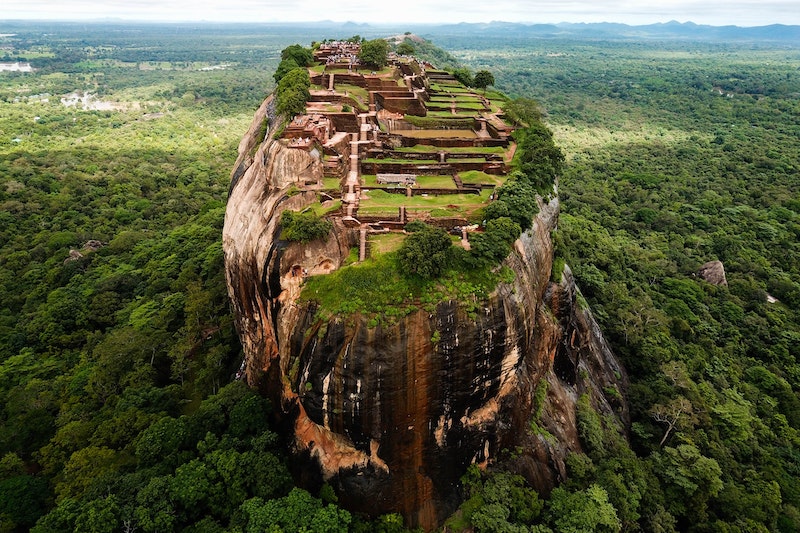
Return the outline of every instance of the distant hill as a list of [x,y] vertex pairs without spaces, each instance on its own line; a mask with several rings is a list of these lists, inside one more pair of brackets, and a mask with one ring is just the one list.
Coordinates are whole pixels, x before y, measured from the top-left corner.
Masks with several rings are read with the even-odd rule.
[[800,25],[789,25],[777,24],[754,27],[701,25],[691,22],[682,23],[675,21],[646,25],[631,25],[619,23],[571,23],[543,24],[494,21],[485,23],[422,24],[404,23],[388,21],[380,24],[324,20],[309,22],[278,23],[180,22],[163,23],[126,21],[105,19],[90,22],[66,21],[4,20],[0,18],[4,31],[56,28],[60,31],[71,28],[77,31],[85,31],[87,25],[117,27],[121,26],[142,28],[166,26],[172,29],[185,27],[191,31],[201,31],[206,28],[224,32],[236,32],[246,28],[256,31],[265,28],[280,32],[306,33],[310,36],[320,35],[341,36],[356,34],[369,38],[378,37],[397,32],[412,31],[424,36],[467,36],[486,39],[507,38],[516,38],[614,40],[672,40],[677,39],[720,42],[754,42],[777,43],[793,47],[800,47]]
[[618,23],[580,23],[534,24],[513,23],[493,21],[488,23],[463,23],[428,27],[427,29],[436,33],[467,34],[486,37],[502,36],[507,37],[546,38],[576,38],[624,40],[631,39],[682,39],[716,41],[750,41],[781,42],[795,46],[800,46],[800,26],[793,26],[778,24],[754,27],[700,25],[690,22],[680,23],[676,21],[636,26]]

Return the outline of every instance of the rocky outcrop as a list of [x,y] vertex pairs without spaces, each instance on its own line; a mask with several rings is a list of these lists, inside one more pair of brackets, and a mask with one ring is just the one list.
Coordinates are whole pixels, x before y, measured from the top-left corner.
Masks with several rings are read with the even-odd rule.
[[715,260],[703,264],[698,270],[696,274],[706,281],[714,285],[727,285],[727,281],[724,266],[721,261]]
[[[436,528],[460,503],[459,479],[472,462],[485,467],[501,459],[525,475],[536,488],[545,493],[565,477],[565,455],[580,450],[574,409],[581,394],[588,394],[595,408],[616,416],[623,428],[627,419],[624,371],[614,358],[590,313],[576,302],[581,301],[568,267],[557,284],[550,281],[553,258],[552,233],[558,221],[559,199],[541,200],[531,229],[521,235],[504,264],[516,273],[513,282],[500,284],[474,313],[455,301],[440,302],[432,313],[421,309],[387,325],[372,326],[367,317],[356,315],[321,319],[314,301],[297,300],[304,275],[339,269],[358,235],[339,226],[328,237],[305,246],[280,241],[279,215],[285,208],[300,209],[316,200],[314,193],[292,193],[296,184],[322,178],[322,165],[312,154],[268,140],[263,145],[252,139],[240,144],[240,158],[233,176],[223,235],[228,287],[245,356],[245,379],[271,398],[289,435],[299,481],[311,487],[325,480],[333,486],[345,507],[370,513],[400,512],[411,527]],[[263,105],[249,133],[255,135],[269,110]],[[546,396],[538,402],[537,390],[546,386]]]

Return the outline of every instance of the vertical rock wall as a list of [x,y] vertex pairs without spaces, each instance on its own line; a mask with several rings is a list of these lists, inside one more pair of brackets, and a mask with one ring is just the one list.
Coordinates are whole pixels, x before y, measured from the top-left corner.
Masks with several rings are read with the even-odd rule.
[[[560,285],[550,283],[553,254],[551,235],[558,220],[558,200],[542,201],[532,229],[523,234],[504,263],[517,274],[512,284],[500,284],[472,316],[454,301],[441,302],[432,314],[419,309],[390,326],[368,327],[367,318],[355,315],[322,322],[315,315],[315,304],[294,301],[300,289],[297,268],[320,272],[339,267],[355,237],[340,227],[324,242],[305,246],[278,241],[278,218],[284,208],[299,209],[313,200],[313,194],[285,195],[293,183],[321,176],[321,165],[306,153],[268,141],[253,152],[254,142],[242,142],[252,156],[239,158],[229,199],[223,238],[229,292],[245,354],[246,380],[272,398],[289,432],[299,480],[311,486],[325,480],[336,489],[343,506],[370,513],[401,512],[409,525],[433,530],[457,507],[460,498],[458,480],[471,463],[487,466],[503,455],[503,450],[521,449],[513,463],[539,491],[547,491],[564,477],[564,456],[580,449],[575,422],[575,404],[580,394],[590,394],[595,405],[626,420],[625,406],[614,406],[604,395],[604,388],[615,387],[624,392],[624,373],[612,355],[589,313],[576,307],[576,289],[567,268]],[[530,421],[540,411],[542,424],[556,440],[531,433]],[[535,391],[546,380],[549,386],[544,406],[534,406]],[[582,368],[591,378],[577,379]]]

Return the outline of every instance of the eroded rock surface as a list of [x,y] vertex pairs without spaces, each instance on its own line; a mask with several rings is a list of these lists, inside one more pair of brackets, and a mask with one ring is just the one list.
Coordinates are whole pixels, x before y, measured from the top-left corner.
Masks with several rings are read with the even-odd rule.
[[[577,305],[577,289],[567,268],[558,284],[550,282],[553,254],[551,235],[558,221],[559,199],[542,200],[531,228],[520,237],[504,263],[516,273],[513,283],[501,283],[472,316],[455,301],[440,302],[433,313],[417,310],[388,326],[370,327],[367,318],[358,315],[322,320],[316,314],[316,303],[297,300],[304,274],[323,273],[340,267],[358,237],[357,230],[338,225],[327,238],[304,245],[279,241],[279,214],[286,209],[299,210],[317,200],[314,192],[295,192],[293,185],[322,178],[321,163],[306,151],[288,149],[279,142],[254,138],[269,107],[265,102],[240,147],[240,158],[233,176],[223,235],[228,286],[245,355],[245,380],[271,398],[290,437],[299,482],[311,487],[325,480],[335,488],[344,507],[373,514],[399,511],[410,525],[432,530],[454,511],[460,501],[459,479],[472,462],[485,467],[503,458],[545,494],[565,476],[564,457],[580,449],[574,408],[580,395],[588,393],[595,408],[618,417],[623,428],[628,418],[624,401],[606,396],[613,388],[624,398],[625,377],[589,312]],[[536,389],[547,384],[544,405],[535,405]],[[546,437],[531,430],[532,417],[550,434]],[[508,450],[521,451],[508,460]]]
[[727,285],[727,281],[724,266],[721,261],[715,260],[717,261],[711,261],[704,264],[699,268],[697,274],[706,281],[714,285]]

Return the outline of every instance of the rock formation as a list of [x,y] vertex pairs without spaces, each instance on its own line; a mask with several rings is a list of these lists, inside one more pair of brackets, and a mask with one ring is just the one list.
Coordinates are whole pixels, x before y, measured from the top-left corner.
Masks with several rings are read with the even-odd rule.
[[697,274],[699,276],[706,281],[714,285],[727,285],[727,281],[724,266],[721,261],[715,260],[717,261],[711,261],[704,264],[698,269]]
[[[269,98],[259,109],[242,143],[230,190],[223,237],[228,287],[245,356],[243,374],[248,383],[271,398],[290,441],[299,483],[312,487],[325,480],[336,490],[341,504],[352,510],[376,514],[399,511],[410,526],[435,529],[460,504],[459,479],[472,462],[485,467],[504,458],[544,494],[565,477],[564,457],[581,449],[576,424],[576,404],[581,394],[588,394],[595,409],[616,416],[622,429],[627,421],[625,373],[609,349],[589,311],[579,305],[580,296],[567,267],[558,283],[551,282],[553,247],[551,237],[558,220],[559,198],[541,199],[531,229],[522,234],[503,263],[516,274],[512,283],[501,283],[479,306],[477,317],[455,301],[441,301],[432,312],[419,309],[389,324],[373,326],[362,314],[321,319],[313,299],[297,299],[306,275],[322,275],[342,266],[363,228],[337,217],[329,237],[304,244],[280,240],[280,215],[285,209],[300,210],[320,201],[317,191],[297,185],[322,182],[324,171],[319,151],[296,149],[273,137],[274,125],[263,141],[258,134],[273,105]],[[547,386],[544,402],[537,406],[537,389]],[[531,430],[533,418],[548,437]]]

